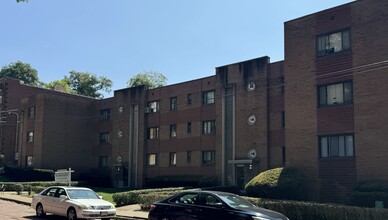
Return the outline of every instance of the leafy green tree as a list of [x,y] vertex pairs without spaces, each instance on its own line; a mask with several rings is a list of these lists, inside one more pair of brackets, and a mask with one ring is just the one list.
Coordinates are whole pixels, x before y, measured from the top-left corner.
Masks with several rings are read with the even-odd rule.
[[51,82],[44,85],[45,88],[49,89],[53,89],[57,87],[61,87],[64,88],[64,89],[66,93],[75,93],[70,87],[70,86],[66,80],[64,79],[60,80],[55,80]]
[[25,84],[35,86],[40,86],[43,84],[39,81],[38,74],[38,73],[36,69],[32,68],[30,64],[21,62],[22,61],[17,61],[15,62],[3,67],[0,71],[0,78],[7,77],[17,79],[23,81]]
[[68,78],[66,75],[64,79],[70,87],[70,89],[74,91],[76,93],[75,94],[87,96],[95,98],[103,98],[103,95],[97,91],[103,90],[107,92],[110,92],[113,84],[111,80],[103,76],[98,77],[94,74],[93,74],[86,72],[79,72],[72,70],[74,71],[70,71],[70,75]]
[[151,71],[149,72],[145,72],[139,73],[134,76],[127,82],[127,86],[129,87],[133,87],[143,85],[147,86],[150,89],[161,87],[167,85],[167,77],[163,75],[164,74],[157,72]]

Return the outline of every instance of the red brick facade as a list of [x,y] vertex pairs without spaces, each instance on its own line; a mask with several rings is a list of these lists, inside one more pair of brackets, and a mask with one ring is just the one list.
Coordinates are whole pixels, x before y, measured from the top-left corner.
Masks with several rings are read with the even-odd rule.
[[[290,21],[285,23],[285,97],[287,166],[300,168],[308,175],[306,186],[310,187],[308,198],[326,201],[341,201],[346,202],[346,195],[357,181],[364,180],[387,179],[380,168],[384,166],[384,157],[388,152],[384,146],[386,141],[383,132],[388,130],[384,122],[386,117],[387,86],[387,77],[381,69],[387,67],[388,44],[385,38],[388,33],[388,5],[386,1],[380,0],[360,0],[355,2]],[[321,155],[321,147],[320,138],[327,136],[340,136],[343,135],[353,135],[354,151],[352,157],[331,157],[327,158]],[[350,82],[352,89],[352,98],[351,102],[335,105],[319,106],[320,93],[319,87]],[[344,31],[350,33],[350,48],[322,56],[317,55],[319,37]]]
[[[268,56],[219,67],[213,76],[149,90],[143,86],[117,90],[111,99],[97,100],[20,85],[11,79],[7,92],[13,95],[8,97],[7,110],[11,106],[25,113],[21,118],[19,164],[22,168],[28,164],[28,156],[33,156],[33,167],[54,169],[72,167],[80,174],[85,173],[108,178],[113,186],[139,188],[145,186],[149,178],[166,175],[193,175],[216,176],[220,184],[242,186],[259,172],[282,166],[298,168],[305,173],[306,198],[317,200],[346,202],[346,195],[357,181],[381,179],[387,180],[388,172],[380,168],[386,165],[388,120],[388,90],[386,69],[388,65],[388,3],[384,0],[360,0],[290,21],[285,23],[285,60],[271,64]],[[10,138],[3,150],[7,158],[12,157],[14,143]],[[30,107],[35,107],[35,118],[26,118],[25,114]],[[34,132],[34,142],[26,142],[29,130]],[[10,137],[13,129],[6,130],[2,125],[5,136]]]

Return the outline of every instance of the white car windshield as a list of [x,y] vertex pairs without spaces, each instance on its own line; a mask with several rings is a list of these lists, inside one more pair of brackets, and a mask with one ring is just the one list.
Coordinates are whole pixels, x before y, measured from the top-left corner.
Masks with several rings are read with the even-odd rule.
[[99,199],[99,198],[95,192],[90,190],[82,189],[68,189],[67,191],[70,199]]

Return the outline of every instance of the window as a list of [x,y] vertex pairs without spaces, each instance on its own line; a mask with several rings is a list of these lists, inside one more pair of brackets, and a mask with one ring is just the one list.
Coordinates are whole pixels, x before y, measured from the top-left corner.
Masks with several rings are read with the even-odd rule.
[[54,187],[56,188],[50,188],[48,189],[44,192],[41,194],[43,195],[51,197],[54,197],[58,188]]
[[352,103],[352,82],[344,82],[346,83],[341,83],[328,85],[320,86],[318,87],[319,101],[319,106],[333,105],[342,104],[347,104]]
[[353,135],[340,135],[338,136],[324,136],[320,137],[319,143],[320,145],[320,156],[321,158],[344,157],[354,157],[354,144]]
[[203,151],[202,154],[202,163],[205,165],[210,165],[215,163],[215,152],[213,151]]
[[34,132],[32,131],[28,131],[27,134],[27,142],[33,142],[34,140]]
[[172,124],[174,125],[170,125],[170,138],[173,138],[177,136],[177,128],[176,124]]
[[317,37],[317,56],[324,56],[346,50],[350,50],[350,30],[346,30],[338,32],[324,35],[322,35]]
[[179,196],[175,197],[169,201],[172,203],[177,204],[193,204],[197,203],[199,199],[198,198],[198,194],[196,193],[189,192]]
[[150,166],[155,166],[157,161],[156,160],[156,154],[148,154],[147,157],[147,165]]
[[149,101],[148,106],[151,111],[151,113],[154,112],[158,112],[159,110],[159,101],[153,101],[151,102],[150,103]]
[[173,153],[170,153],[169,158],[170,163],[169,161],[170,166],[175,166],[176,164],[177,157],[176,159],[177,156],[175,152],[171,152]]
[[204,121],[203,124],[203,134],[215,134],[215,121]]
[[35,107],[29,107],[28,110],[28,118],[34,118],[35,116]]
[[3,97],[4,96],[0,95],[0,104],[3,104]]
[[99,159],[99,167],[102,168],[108,167],[108,156],[100,156]]
[[188,151],[187,154],[187,156],[186,160],[187,158],[187,163],[190,164],[191,163],[192,155],[191,151]]
[[100,110],[100,119],[103,120],[109,120],[110,118],[110,109],[102,109],[104,110]]
[[282,128],[286,127],[285,126],[285,111],[282,111]]
[[150,127],[152,128],[148,128],[147,131],[147,139],[158,139],[159,135],[159,127]]
[[202,198],[204,197],[203,201],[204,201],[206,206],[215,206],[217,204],[222,204],[222,202],[212,195],[202,194]]
[[177,108],[177,97],[174,97],[170,98],[170,110],[176,110]]
[[33,167],[33,156],[26,156],[26,167]]
[[212,91],[208,91],[203,93],[203,104],[213,104],[215,101],[215,92],[214,90]]
[[187,124],[187,133],[190,134],[191,134],[192,130],[192,124],[193,123],[189,122]]
[[104,144],[105,143],[109,143],[109,132],[103,132],[105,133],[100,133],[100,143]]
[[188,94],[187,97],[187,105],[191,105],[192,103],[192,94]]

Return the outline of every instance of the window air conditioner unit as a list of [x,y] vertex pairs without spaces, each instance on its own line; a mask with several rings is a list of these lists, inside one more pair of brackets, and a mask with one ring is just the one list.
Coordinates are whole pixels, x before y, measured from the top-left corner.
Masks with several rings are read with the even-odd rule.
[[146,115],[147,114],[152,112],[152,109],[150,107],[146,107],[145,110]]

